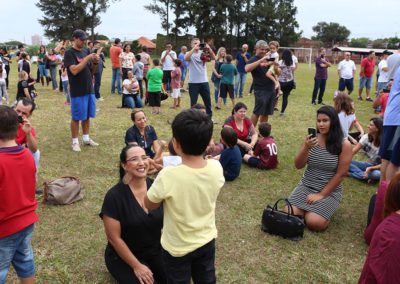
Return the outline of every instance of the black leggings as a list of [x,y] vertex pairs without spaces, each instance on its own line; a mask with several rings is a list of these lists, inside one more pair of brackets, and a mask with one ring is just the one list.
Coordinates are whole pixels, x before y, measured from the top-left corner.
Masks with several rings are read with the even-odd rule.
[[288,97],[293,89],[294,85],[294,80],[287,82],[280,82],[281,88],[282,93],[283,91],[282,104],[281,113],[284,113],[288,104]]
[[[125,284],[140,284],[140,283],[134,272],[132,268],[110,249],[107,246],[105,253],[105,263],[108,270],[113,277],[118,283]],[[162,260],[161,252],[160,250],[160,254],[154,257],[150,257],[145,260],[139,259],[140,262],[148,267],[152,271],[154,279],[156,284],[162,284],[167,283],[166,278],[164,267]]]

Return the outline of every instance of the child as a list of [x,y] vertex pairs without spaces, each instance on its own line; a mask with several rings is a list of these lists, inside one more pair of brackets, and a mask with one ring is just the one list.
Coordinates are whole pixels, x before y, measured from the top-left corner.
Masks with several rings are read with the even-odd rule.
[[64,66],[63,64],[61,67],[61,78],[63,90],[64,94],[66,98],[64,105],[70,105],[70,101],[69,84],[67,70]]
[[262,137],[258,142],[252,155],[246,154],[244,155],[243,160],[251,167],[255,167],[261,169],[275,169],[278,164],[277,147],[274,138],[270,136],[271,130],[271,126],[268,122],[260,123],[258,128],[259,132]]
[[234,88],[234,79],[235,77],[238,73],[237,69],[235,65],[231,63],[233,58],[232,57],[232,56],[228,54],[225,58],[226,62],[226,63],[221,65],[220,70],[220,74],[221,72],[222,76],[220,80],[220,91],[218,101],[217,109],[221,109],[221,104],[223,97],[224,99],[227,97],[227,93],[229,93],[229,96],[232,102],[233,106],[235,105]]
[[180,106],[181,95],[180,91],[181,87],[181,69],[180,67],[182,63],[180,59],[174,59],[174,70],[172,70],[171,75],[171,88],[172,90],[173,106],[170,108],[174,109]]
[[390,91],[393,83],[392,79],[391,81],[389,81],[387,89],[382,89],[378,96],[374,101],[373,103],[373,107],[377,110],[379,110],[379,116],[383,118],[386,108]]
[[360,131],[355,137],[361,137],[364,133],[363,129],[356,119],[354,105],[353,101],[349,95],[345,92],[340,92],[334,100],[334,107],[338,115],[344,138],[349,138],[351,142],[357,144],[357,142],[349,136],[349,130],[354,126]]
[[0,63],[0,105],[2,105],[2,101],[3,99],[6,100],[6,104],[8,105],[9,103],[9,99],[6,84],[7,86],[6,82],[7,74],[5,68],[3,68],[4,65]]
[[223,168],[225,180],[228,181],[232,181],[239,176],[242,162],[242,158],[240,150],[237,144],[237,134],[232,128],[228,127],[224,127],[221,131],[221,141],[227,148],[218,156],[214,157],[214,159],[219,159],[220,162]]
[[29,77],[27,72],[25,71],[20,71],[18,75],[19,80],[17,86],[17,94],[16,99],[17,101],[22,98],[26,96],[29,100],[31,98],[29,92],[28,82],[27,81]]
[[274,62],[269,68],[266,74],[267,77],[274,82],[275,86],[275,88],[277,91],[277,97],[278,97],[283,94],[280,88],[280,86],[278,78],[280,76],[281,72],[278,62],[279,60],[279,55],[277,51],[279,48],[279,43],[276,41],[271,41],[269,44],[270,54],[269,61],[273,61]]
[[218,195],[224,183],[223,170],[219,162],[213,159],[205,160],[203,154],[212,136],[213,122],[206,114],[194,109],[189,109],[179,113],[172,122],[173,144],[176,152],[182,159],[182,164],[174,167],[167,167],[160,172],[145,197],[144,205],[149,211],[157,208],[163,204],[164,212],[164,224],[162,232],[161,241],[163,260],[166,270],[168,283],[190,283],[190,277],[194,283],[216,283],[215,266],[215,239],[217,235],[217,230],[215,224],[215,208]]
[[152,108],[152,114],[160,114],[161,97],[162,85],[163,71],[161,70],[160,63],[159,59],[153,59],[153,63],[154,67],[152,69],[148,71],[147,76],[146,74],[148,81],[148,98],[149,104]]
[[138,53],[135,57],[136,61],[135,65],[134,63],[133,72],[134,76],[137,80],[139,85],[140,93],[140,98],[143,99],[143,79],[144,73],[143,75],[144,66],[143,62],[139,61],[141,60],[141,57]]

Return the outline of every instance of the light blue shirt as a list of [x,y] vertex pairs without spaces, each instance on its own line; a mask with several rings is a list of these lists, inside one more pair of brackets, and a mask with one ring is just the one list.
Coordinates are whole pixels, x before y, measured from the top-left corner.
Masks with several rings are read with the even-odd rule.
[[207,67],[206,63],[201,60],[201,57],[202,51],[198,51],[197,53],[193,52],[190,59],[188,67],[189,75],[188,79],[188,83],[203,83],[208,82],[207,73]]
[[397,70],[395,74],[392,87],[389,96],[387,105],[384,116],[384,126],[400,126],[400,68],[397,68]]

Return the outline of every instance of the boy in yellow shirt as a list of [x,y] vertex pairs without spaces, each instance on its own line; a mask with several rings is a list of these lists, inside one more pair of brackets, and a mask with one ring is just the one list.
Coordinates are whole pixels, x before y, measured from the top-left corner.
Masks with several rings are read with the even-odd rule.
[[174,149],[182,159],[182,164],[178,166],[165,168],[158,175],[145,198],[145,206],[150,210],[157,208],[163,203],[164,211],[164,225],[161,240],[163,251],[163,261],[165,265],[168,283],[190,283],[190,278],[195,283],[216,283],[215,268],[215,239],[217,235],[217,230],[215,224],[215,210],[217,197],[224,183],[223,170],[219,162],[213,159],[205,160],[203,155],[212,137],[213,123],[207,115],[196,109],[183,110],[177,115],[172,123],[173,141]]

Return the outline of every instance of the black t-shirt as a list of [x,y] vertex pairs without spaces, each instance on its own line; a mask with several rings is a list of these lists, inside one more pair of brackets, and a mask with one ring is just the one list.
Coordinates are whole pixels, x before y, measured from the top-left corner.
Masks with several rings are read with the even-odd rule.
[[[22,80],[18,82],[17,89],[17,93],[16,100],[18,100],[22,98],[26,97],[24,91],[25,88],[29,88],[28,86],[28,82],[26,80]],[[28,90],[29,92],[29,89]]]
[[[161,246],[160,242],[161,236],[161,231],[163,224],[163,211],[162,207],[150,212],[147,214],[139,204],[128,185],[121,182],[119,182],[107,192],[101,209],[100,218],[104,215],[119,221],[121,228],[121,237],[135,256],[140,259],[145,259],[149,257],[158,255],[161,250]],[[148,190],[152,183],[151,179],[147,178],[146,182]],[[107,249],[116,252],[110,243],[107,244]]]
[[125,140],[126,145],[127,145],[131,142],[136,142],[139,146],[145,150],[147,156],[148,156],[152,158],[156,155],[155,154],[152,150],[152,148],[154,141],[158,139],[154,128],[150,125],[149,125],[145,127],[144,136],[142,136],[139,129],[134,125],[126,131]]
[[64,58],[64,65],[67,70],[70,88],[70,93],[71,97],[76,97],[83,96],[89,94],[94,94],[92,79],[91,68],[91,63],[88,63],[82,71],[75,75],[70,72],[69,67],[73,65],[78,65],[86,56],[90,54],[89,49],[85,48],[78,50],[73,48],[69,48],[65,53]]
[[[252,71],[251,72],[253,79],[254,86],[254,90],[267,89],[274,90],[274,82],[267,77],[266,74],[269,68],[269,66],[267,66],[263,67],[259,65]],[[256,56],[252,56],[246,64],[250,64],[257,61],[261,59],[261,57]]]

